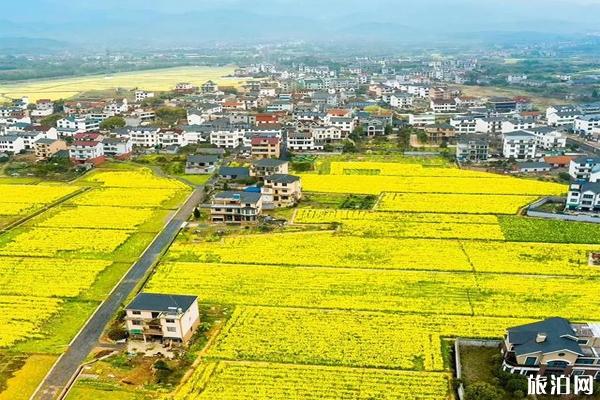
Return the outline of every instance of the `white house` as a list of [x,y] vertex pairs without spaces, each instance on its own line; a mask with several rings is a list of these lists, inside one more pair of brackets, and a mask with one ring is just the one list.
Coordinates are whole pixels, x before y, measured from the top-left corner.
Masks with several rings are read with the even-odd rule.
[[146,340],[153,340],[187,342],[193,335],[200,323],[200,319],[197,296],[162,294],[140,293],[134,299],[125,309],[126,313],[126,324],[130,337]]
[[334,126],[320,126],[311,128],[311,132],[312,136],[316,142],[326,143],[330,143],[332,142],[341,140],[343,136],[343,133],[341,129]]
[[508,133],[517,131],[528,130],[536,127],[536,123],[534,119],[517,118],[513,119],[505,120],[501,123],[501,133]]
[[135,101],[138,103],[143,101],[149,98],[153,98],[155,96],[154,92],[149,92],[142,90],[136,90],[135,93]]
[[577,117],[581,116],[581,112],[577,111],[558,111],[547,116],[547,121],[549,125],[556,126],[561,126],[568,125],[573,123]]
[[169,146],[178,146],[182,147],[188,145],[185,134],[182,129],[176,128],[170,129],[159,129],[157,137],[158,145],[166,147]]
[[187,121],[188,125],[199,125],[203,124],[206,120],[201,111],[197,109],[188,109],[187,112]]
[[147,126],[148,127],[141,126],[136,127],[128,127],[117,130],[117,135],[121,136],[125,136],[131,138],[132,146],[149,147],[153,147],[157,146],[159,142],[158,139],[159,128],[155,127]]
[[517,160],[529,160],[535,157],[537,150],[537,142],[536,138],[532,133],[521,131],[514,132],[503,134],[503,156],[507,158],[513,158]]
[[104,155],[112,157],[121,157],[127,155],[131,153],[133,148],[133,142],[131,138],[115,137],[107,137],[102,140],[103,150]]
[[233,126],[229,127],[217,128],[209,133],[209,137],[210,143],[218,147],[231,149],[236,148],[241,145],[243,145],[245,133],[246,133],[247,129],[239,128]]
[[0,137],[0,153],[4,153],[6,152],[15,154],[19,153],[25,149],[25,145],[22,137],[15,135],[4,135]]
[[435,114],[431,114],[427,113],[425,114],[409,114],[409,124],[415,126],[434,125],[436,122],[436,118]]
[[600,164],[593,168],[589,174],[587,182],[578,182],[570,185],[567,201],[566,209],[587,212],[600,212]]
[[475,121],[475,131],[479,133],[483,133],[490,134],[502,132],[502,128],[503,122],[507,120],[502,117],[489,117],[485,118],[477,118]]
[[342,133],[342,135],[346,136],[350,134],[354,129],[356,125],[356,121],[352,118],[334,117],[329,117],[325,120],[334,127],[338,128]]
[[89,140],[75,140],[69,147],[69,156],[73,161],[78,163],[87,162],[96,162],[97,160],[101,160],[104,156],[104,147],[101,141]]
[[600,158],[588,157],[578,157],[578,158],[571,160],[569,167],[569,175],[574,179],[581,180],[585,180],[589,179],[593,169],[600,166]]
[[457,105],[454,100],[438,99],[432,99],[430,102],[430,106],[431,110],[435,113],[451,113],[457,111]]
[[91,132],[99,130],[100,123],[97,119],[93,119],[84,117],[76,117],[71,116],[64,118],[57,120],[57,129],[74,129],[78,132]]
[[36,103],[36,107],[31,112],[31,116],[41,118],[52,115],[54,111],[54,103],[50,100],[44,99],[42,100],[38,100]]
[[408,108],[412,107],[414,103],[414,97],[409,94],[400,92],[394,92],[389,99],[390,106],[401,109]]
[[527,129],[525,131],[532,134],[536,137],[537,141],[537,145],[539,150],[560,150],[566,148],[566,138],[561,131],[558,130],[554,127],[535,127],[537,128]]
[[472,116],[457,116],[450,119],[450,125],[453,126],[457,134],[468,134],[476,132],[477,121],[476,117]]
[[593,114],[589,115],[579,116],[574,120],[574,131],[580,134],[585,135],[592,135],[594,129],[600,126],[600,114]]
[[323,144],[317,144],[311,132],[294,132],[287,135],[287,148],[292,151],[308,151],[323,150]]

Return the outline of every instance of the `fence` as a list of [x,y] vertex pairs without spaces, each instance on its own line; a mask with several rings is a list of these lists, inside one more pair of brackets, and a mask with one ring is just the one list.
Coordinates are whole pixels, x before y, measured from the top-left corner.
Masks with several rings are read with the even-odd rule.
[[[456,378],[460,381],[462,378],[462,367],[460,355],[460,346],[463,345],[475,347],[482,347],[491,348],[498,347],[502,343],[498,340],[467,339],[457,338],[454,343],[455,362],[456,374]],[[464,386],[462,382],[458,386],[457,391],[459,400],[464,400],[465,394]]]
[[587,215],[583,214],[579,215],[575,214],[555,213],[541,211],[537,210],[542,206],[549,203],[564,203],[564,198],[556,197],[546,197],[536,202],[529,206],[526,212],[527,216],[534,217],[557,220],[581,222],[596,223],[600,223],[600,216]]

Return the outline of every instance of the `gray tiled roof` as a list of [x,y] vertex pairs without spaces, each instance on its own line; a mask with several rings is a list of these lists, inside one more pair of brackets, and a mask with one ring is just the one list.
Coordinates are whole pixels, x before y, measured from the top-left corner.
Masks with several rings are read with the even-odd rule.
[[[533,323],[515,327],[508,329],[508,341],[514,345],[514,350],[516,355],[524,355],[538,352],[547,353],[564,350],[568,350],[577,354],[583,355],[581,348],[577,341],[566,336],[574,336],[575,334],[570,324],[566,319],[556,317]],[[546,339],[539,343],[536,340],[538,334],[546,334]]]
[[196,300],[198,296],[176,295],[144,293],[139,293],[134,299],[126,308],[136,310],[145,310],[150,311],[165,312],[180,308],[185,312]]

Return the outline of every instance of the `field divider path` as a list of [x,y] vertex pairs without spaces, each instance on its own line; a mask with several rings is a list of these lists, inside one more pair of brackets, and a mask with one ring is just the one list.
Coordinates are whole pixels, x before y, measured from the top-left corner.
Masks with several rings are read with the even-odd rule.
[[0,230],[0,235],[17,227],[47,211],[83,193],[92,189],[91,187],[84,187],[51,203],[46,205],[38,210],[15,221]]
[[98,307],[71,342],[68,349],[61,355],[31,397],[32,400],[52,400],[65,398],[80,371],[81,365],[97,344],[105,328],[110,322],[121,305],[144,278],[177,236],[184,222],[188,220],[197,204],[202,198],[204,194],[204,187],[197,187],[174,214],[168,222],[122,278],[115,286],[104,301]]

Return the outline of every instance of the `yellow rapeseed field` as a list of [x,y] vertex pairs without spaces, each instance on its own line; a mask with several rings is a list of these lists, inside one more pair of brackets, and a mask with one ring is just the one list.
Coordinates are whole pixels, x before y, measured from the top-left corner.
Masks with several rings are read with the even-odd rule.
[[194,374],[175,395],[175,400],[282,400],[286,399],[305,400],[371,400],[375,398],[379,400],[444,400],[448,399],[449,383],[449,373],[399,371],[391,370],[296,365],[284,364],[231,362],[223,361],[216,363],[210,363],[196,370]]
[[484,194],[543,195],[558,195],[566,192],[566,186],[553,183],[505,177],[498,177],[491,174],[487,177],[421,177],[350,175],[329,175],[301,174],[303,189],[307,191],[319,192],[367,194],[378,195],[383,192],[424,193],[451,193]]
[[[600,270],[587,264],[591,252],[600,252],[599,244],[544,243],[542,238],[553,238],[553,226],[546,224],[539,242],[526,242],[537,236],[520,234],[525,228],[538,226],[535,219],[516,225],[518,210],[542,196],[565,193],[566,185],[462,170],[448,166],[376,162],[331,162],[329,175],[303,174],[303,190],[326,193],[379,195],[375,210],[354,210],[301,208],[293,213],[293,232],[227,235],[220,239],[184,236],[175,243],[145,288],[148,292],[198,295],[202,303],[235,306],[234,312],[192,376],[176,391],[177,400],[288,399],[403,399],[449,400],[451,396],[445,374],[449,374],[445,341],[456,337],[479,338],[500,338],[509,327],[558,315],[577,321],[594,320],[600,313],[600,302],[595,294],[600,284]],[[580,239],[576,243],[597,243]]]
[[415,212],[431,212],[433,209],[440,213],[454,213],[461,214],[465,213],[474,214],[514,214],[521,208],[537,200],[538,196],[502,195],[462,194],[445,194],[429,193],[425,194],[417,193],[384,193],[381,197],[377,205],[378,210],[402,211]]
[[188,81],[197,86],[209,80],[215,81],[219,84],[227,86],[241,86],[247,79],[231,78],[227,77],[233,74],[235,66],[219,67],[196,67],[192,66],[120,73],[108,75],[103,75],[30,81],[12,84],[6,84],[0,85],[0,93],[7,98],[19,98],[27,95],[31,101],[47,98],[53,100],[72,97],[83,92],[122,88],[131,90],[137,88],[152,91],[165,91],[172,90],[178,82]]

